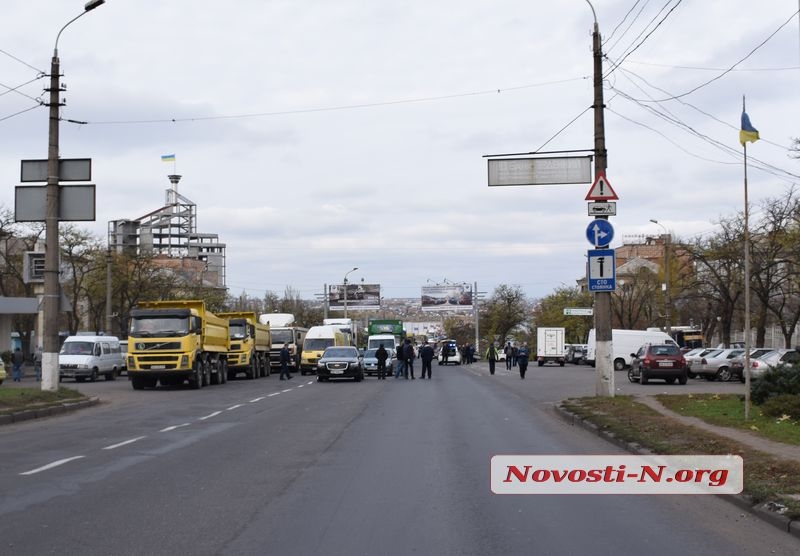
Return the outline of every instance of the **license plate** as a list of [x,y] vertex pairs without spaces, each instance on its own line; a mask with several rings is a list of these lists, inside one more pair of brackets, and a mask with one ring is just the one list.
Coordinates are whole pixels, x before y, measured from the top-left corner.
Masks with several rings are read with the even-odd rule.
[[658,364],[659,367],[673,367],[673,362],[671,361],[659,361]]
[[166,368],[165,365],[153,365],[149,368],[156,370],[164,369]]
[[330,370],[331,374],[335,374],[340,375],[344,373],[344,371],[342,370]]

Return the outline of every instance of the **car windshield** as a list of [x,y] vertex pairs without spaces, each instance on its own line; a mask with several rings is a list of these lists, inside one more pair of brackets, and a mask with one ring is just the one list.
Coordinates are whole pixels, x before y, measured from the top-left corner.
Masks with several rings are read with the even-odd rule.
[[358,353],[356,348],[342,347],[333,347],[325,350],[323,357],[327,359],[334,358],[356,358]]
[[62,347],[60,353],[66,355],[93,355],[94,343],[95,342],[77,341],[75,342],[66,342]]
[[377,349],[368,349],[364,354],[365,359],[366,358],[375,358],[376,356]]
[[666,345],[659,345],[651,346],[650,351],[650,355],[662,356],[667,355],[672,356],[680,354],[680,350],[677,346],[664,344]]

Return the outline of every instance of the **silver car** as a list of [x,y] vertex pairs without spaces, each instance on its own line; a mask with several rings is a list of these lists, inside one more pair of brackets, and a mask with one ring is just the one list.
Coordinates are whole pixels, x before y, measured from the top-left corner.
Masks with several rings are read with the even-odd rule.
[[729,381],[735,376],[741,376],[742,372],[742,366],[737,358],[741,357],[744,353],[744,349],[738,348],[730,348],[711,352],[709,354],[700,357],[699,361],[693,361],[691,365],[691,372],[696,375],[710,381],[718,380],[723,381]]
[[790,365],[800,363],[800,352],[794,349],[783,348],[774,350],[758,358],[750,360],[750,368],[751,376],[755,377],[759,376],[771,368],[775,368],[784,365]]
[[[365,351],[363,358],[364,375],[377,375],[378,371],[377,367],[378,361],[375,355],[377,349],[373,348]],[[387,351],[389,356],[386,361],[386,376],[392,375],[396,359],[395,356],[394,350],[388,348]]]

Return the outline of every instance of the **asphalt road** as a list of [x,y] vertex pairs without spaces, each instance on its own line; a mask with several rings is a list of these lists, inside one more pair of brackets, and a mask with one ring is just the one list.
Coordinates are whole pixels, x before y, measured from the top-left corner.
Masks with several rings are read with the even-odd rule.
[[[99,395],[105,403],[67,416],[0,427],[0,552],[4,554],[304,554],[313,555],[366,554],[649,554],[800,554],[800,542],[718,498],[709,496],[495,495],[489,490],[489,462],[495,454],[607,454],[619,451],[603,441],[554,417],[550,405],[561,398],[594,394],[594,371],[587,367],[531,367],[525,381],[501,368],[490,377],[484,364],[462,367],[434,367],[434,379],[317,383],[305,377],[282,383],[275,376],[255,381],[239,380],[197,391],[185,389],[132,390],[127,380],[79,384],[78,389]],[[742,385],[692,381],[686,386],[631,384],[617,372],[618,391],[737,391]]]

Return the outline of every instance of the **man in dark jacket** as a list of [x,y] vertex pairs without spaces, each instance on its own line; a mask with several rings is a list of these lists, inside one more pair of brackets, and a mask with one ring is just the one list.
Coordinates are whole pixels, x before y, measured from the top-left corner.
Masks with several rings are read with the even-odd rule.
[[424,346],[421,349],[419,354],[422,364],[422,373],[421,378],[425,379],[427,369],[427,375],[428,379],[431,379],[432,361],[434,357],[434,351],[432,347],[426,342]]
[[287,380],[292,378],[289,372],[289,364],[291,359],[291,355],[289,350],[288,343],[284,343],[283,347],[280,351],[280,380]]
[[388,353],[384,346],[382,342],[379,347],[376,351],[375,356],[377,360],[377,372],[379,380],[385,380],[386,374],[386,361],[388,357]]
[[405,339],[405,346],[403,349],[404,354],[405,370],[405,376],[407,380],[410,371],[410,378],[415,380],[413,363],[415,358],[414,348],[409,339]]

